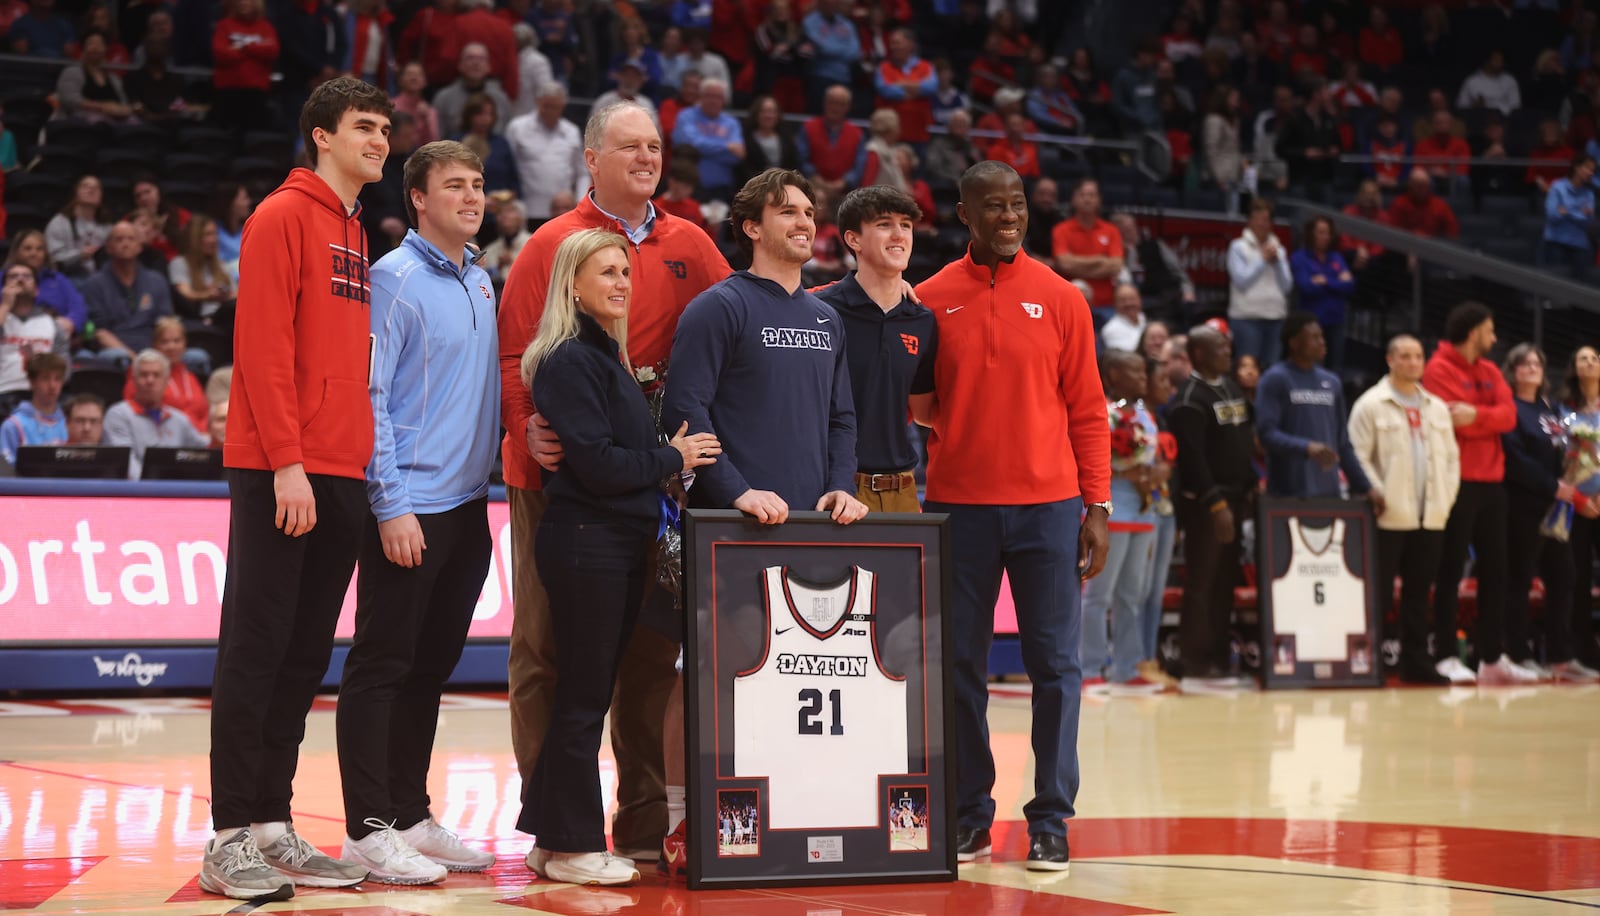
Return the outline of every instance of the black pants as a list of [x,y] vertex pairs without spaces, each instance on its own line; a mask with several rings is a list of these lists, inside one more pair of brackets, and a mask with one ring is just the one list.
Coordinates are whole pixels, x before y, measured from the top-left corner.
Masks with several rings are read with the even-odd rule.
[[310,474],[318,522],[309,534],[290,538],[275,527],[276,501],[272,471],[229,469],[225,473],[231,500],[228,555],[213,692],[211,723],[212,818],[218,832],[258,822],[290,820],[292,788],[306,716],[328,666],[336,624],[358,552],[362,521],[368,513],[363,480]]
[[1473,635],[1477,657],[1482,661],[1494,663],[1505,651],[1504,613],[1507,567],[1507,503],[1504,485],[1497,483],[1463,481],[1446,526],[1445,540],[1436,582],[1434,652],[1436,660],[1448,658],[1456,653],[1458,592],[1469,547],[1473,550],[1475,575],[1477,579],[1477,622]]
[[1542,579],[1545,589],[1544,615],[1545,661],[1551,665],[1573,659],[1571,599],[1573,578],[1573,555],[1569,544],[1540,536],[1539,527],[1549,502],[1514,493],[1509,500],[1507,516],[1508,570],[1505,629],[1508,653],[1514,661],[1524,661],[1538,657],[1531,644],[1531,620],[1529,591],[1535,573]]
[[1574,568],[1571,610],[1571,628],[1574,657],[1591,667],[1600,666],[1600,644],[1596,643],[1594,620],[1594,603],[1592,595],[1594,565],[1596,549],[1600,547],[1600,521],[1575,515],[1572,526],[1570,545]]
[[535,559],[549,599],[557,670],[552,716],[532,777],[525,791],[518,829],[536,836],[540,848],[555,852],[592,852],[606,850],[598,759],[605,718],[612,699],[619,663],[634,627],[643,597],[648,553],[655,539],[637,526],[590,514],[578,514],[553,503],[547,510],[536,534]]
[[1400,654],[1399,667],[1404,677],[1424,673],[1432,668],[1427,642],[1427,621],[1430,591],[1437,575],[1445,532],[1420,529],[1409,531],[1394,531],[1379,529],[1377,533],[1377,580],[1382,606],[1387,610],[1392,601],[1394,581],[1397,573],[1401,580],[1399,607]]
[[1214,515],[1205,505],[1191,504],[1179,506],[1179,523],[1184,535],[1185,580],[1179,630],[1184,675],[1191,677],[1218,677],[1230,674],[1229,630],[1234,603],[1234,589],[1238,580],[1241,554],[1241,530],[1245,509],[1243,502],[1230,502],[1235,521],[1233,542],[1224,544],[1217,540],[1213,525]]
[[372,817],[404,830],[430,816],[427,780],[443,685],[460,659],[473,613],[488,570],[492,547],[487,517],[487,500],[479,498],[442,513],[417,516],[427,545],[420,566],[404,569],[385,558],[375,518],[368,515],[357,578],[357,605],[354,641],[342,672],[337,717],[337,743],[348,835],[359,840],[374,831],[365,821]]

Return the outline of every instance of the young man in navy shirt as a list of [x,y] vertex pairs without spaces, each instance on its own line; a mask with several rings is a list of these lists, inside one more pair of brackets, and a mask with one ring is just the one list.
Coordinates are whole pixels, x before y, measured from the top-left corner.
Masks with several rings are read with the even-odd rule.
[[739,247],[752,258],[751,268],[712,286],[689,303],[677,325],[663,405],[663,426],[674,429],[687,420],[691,433],[715,432],[725,448],[720,462],[702,469],[690,495],[694,505],[737,508],[765,524],[783,524],[792,506],[830,512],[836,523],[848,524],[865,516],[869,508],[853,495],[856,464],[856,421],[838,313],[801,287],[801,267],[810,259],[815,230],[815,195],[805,176],[791,170],[769,169],[749,181],[734,198],[730,214]]
[[910,434],[907,417],[909,395],[933,391],[933,367],[936,350],[936,325],[933,313],[907,296],[902,277],[912,251],[914,226],[923,213],[908,193],[880,184],[855,190],[846,195],[837,213],[845,244],[857,255],[858,269],[845,279],[818,292],[816,296],[836,309],[845,329],[846,359],[856,414],[857,446],[856,497],[875,512],[921,512],[914,473],[919,451]]

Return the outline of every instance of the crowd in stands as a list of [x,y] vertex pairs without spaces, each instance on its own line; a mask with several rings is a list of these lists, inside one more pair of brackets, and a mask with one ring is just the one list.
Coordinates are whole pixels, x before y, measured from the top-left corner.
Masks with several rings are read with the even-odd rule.
[[[1600,154],[1600,27],[1586,3],[1535,0],[1510,7],[1182,0],[1162,28],[1115,53],[1088,47],[1067,30],[1065,4],[967,0],[740,0],[575,4],[568,0],[440,0],[390,9],[385,1],[92,4],[69,15],[49,0],[0,3],[0,37],[12,53],[65,62],[51,94],[52,120],[0,134],[0,170],[15,177],[51,150],[53,125],[213,123],[237,134],[269,128],[296,135],[288,118],[318,83],[347,72],[384,88],[396,105],[385,177],[363,191],[361,214],[371,260],[398,245],[408,225],[401,166],[412,151],[433,139],[457,137],[482,158],[491,219],[484,220],[485,267],[498,286],[537,225],[574,208],[590,190],[581,115],[573,99],[636,100],[657,114],[669,161],[654,206],[702,225],[735,264],[740,258],[725,225],[728,200],[749,177],[773,165],[802,170],[818,188],[818,234],[807,283],[835,281],[855,266],[831,212],[851,188],[882,183],[908,192],[923,210],[910,277],[919,280],[959,255],[966,236],[953,207],[957,178],[981,159],[1006,161],[1026,180],[1031,212],[1026,247],[1085,292],[1107,353],[1139,353],[1181,394],[1213,340],[1187,331],[1223,319],[1239,397],[1278,397],[1320,366],[1345,368],[1348,317],[1364,283],[1416,268],[1414,262],[1319,218],[1286,232],[1269,197],[1300,197],[1341,207],[1345,215],[1446,241],[1463,236],[1463,217],[1487,195],[1522,199],[1540,225],[1537,261],[1583,282],[1595,275],[1595,157]],[[227,401],[200,380],[229,363],[243,223],[272,182],[217,181],[201,207],[169,202],[156,163],[117,187],[86,166],[41,227],[13,226],[7,242],[0,370],[0,454],[22,443],[180,444],[216,444]],[[1128,166],[1121,152],[1076,152],[1066,139],[1127,140],[1154,134],[1171,150],[1166,185],[1192,204],[1245,218],[1226,254],[1227,289],[1200,290],[1174,249],[1122,208],[1135,202],[1128,183],[1089,176]],[[1255,414],[1270,492],[1276,449],[1305,451],[1357,493],[1383,490],[1352,429],[1345,447],[1296,434],[1273,412]],[[1461,481],[1500,485],[1535,445],[1523,425],[1493,429],[1506,454],[1492,480],[1472,480],[1463,448]],[[1542,395],[1523,364],[1544,360],[1535,350],[1507,363],[1521,412]],[[1398,378],[1394,344],[1388,354],[1395,403],[1445,394]],[[119,374],[112,394],[75,393],[71,375]],[[1515,553],[1506,580],[1512,595],[1532,559]],[[1593,393],[1573,388],[1566,409],[1594,410]],[[206,80],[173,74],[173,65],[211,68]],[[1542,489],[1554,479],[1523,477],[1503,485]],[[1326,353],[1307,358],[1312,327]],[[1588,556],[1576,562],[1586,595]]]

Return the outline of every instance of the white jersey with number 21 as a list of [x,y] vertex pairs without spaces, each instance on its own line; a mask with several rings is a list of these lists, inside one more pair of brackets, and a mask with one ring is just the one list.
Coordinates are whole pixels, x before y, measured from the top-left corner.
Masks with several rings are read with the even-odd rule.
[[734,766],[736,777],[768,777],[768,828],[780,829],[878,826],[884,809],[876,775],[905,773],[907,767],[906,680],[885,670],[876,649],[875,574],[855,566],[846,580],[820,586],[795,580],[782,566],[762,570],[767,623],[765,652],[753,666],[737,675],[734,685]]

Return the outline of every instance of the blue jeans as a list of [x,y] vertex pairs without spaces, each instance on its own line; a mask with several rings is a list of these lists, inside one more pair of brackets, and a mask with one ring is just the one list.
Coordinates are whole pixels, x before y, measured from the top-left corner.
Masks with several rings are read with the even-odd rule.
[[1283,323],[1281,319],[1252,319],[1240,318],[1229,320],[1233,338],[1232,354],[1236,363],[1243,355],[1250,355],[1256,358],[1262,372],[1279,361],[1281,354],[1280,331]]
[[1149,589],[1140,618],[1142,630],[1142,658],[1147,659],[1159,659],[1159,630],[1163,608],[1164,593],[1176,541],[1177,523],[1175,515],[1155,515],[1155,538],[1150,568]]
[[1077,749],[1082,677],[1078,654],[1081,628],[1080,583],[1076,562],[1083,500],[1077,498],[1051,503],[1015,506],[965,505],[927,502],[924,511],[951,515],[952,621],[952,653],[954,659],[958,825],[961,829],[986,829],[993,825],[995,768],[987,724],[987,664],[992,643],[994,610],[1003,573],[1008,575],[1017,615],[1024,669],[1032,682],[1032,746],[1036,760],[1034,796],[1023,808],[1030,832],[1065,836],[1079,784]]
[[1111,533],[1106,565],[1101,574],[1084,584],[1081,652],[1082,666],[1088,677],[1098,676],[1108,666],[1107,617],[1111,617],[1111,652],[1109,660],[1109,681],[1123,684],[1136,676],[1143,643],[1140,616],[1146,595],[1155,534],[1152,530],[1141,532],[1115,531]]

